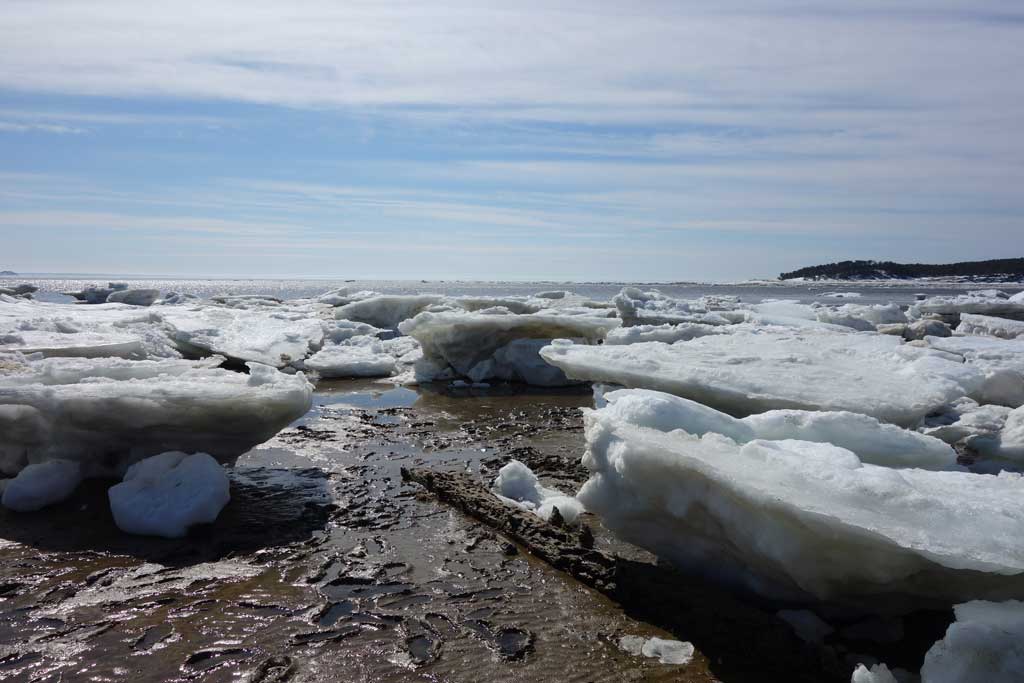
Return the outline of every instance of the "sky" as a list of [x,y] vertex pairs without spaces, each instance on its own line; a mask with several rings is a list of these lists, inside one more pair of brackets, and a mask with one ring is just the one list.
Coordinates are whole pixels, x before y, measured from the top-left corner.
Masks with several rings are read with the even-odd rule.
[[1024,4],[1017,0],[798,0],[466,2],[221,1],[5,0],[0,5],[0,270],[151,275],[616,281],[722,281],[771,276],[801,266],[846,259],[940,262],[1024,256]]

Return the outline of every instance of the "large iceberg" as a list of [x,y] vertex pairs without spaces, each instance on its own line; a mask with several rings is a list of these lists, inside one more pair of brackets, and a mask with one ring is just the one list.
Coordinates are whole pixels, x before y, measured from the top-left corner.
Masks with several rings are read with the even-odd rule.
[[711,431],[700,438],[680,430],[665,432],[633,424],[607,409],[585,411],[586,451],[583,462],[593,474],[576,496],[588,511],[599,515],[606,526],[623,539],[643,547],[689,571],[744,587],[773,598],[801,601],[828,600],[870,611],[897,611],[923,605],[948,605],[971,599],[1002,599],[1024,595],[1024,480],[1020,475],[993,475],[889,468],[863,463],[853,452],[833,445],[792,440],[739,442]]
[[166,451],[206,452],[228,460],[261,443],[310,409],[313,389],[302,374],[290,376],[264,365],[248,363],[249,375],[216,368],[222,358],[199,361],[173,360],[143,361],[55,358],[28,363],[8,362],[0,366],[0,464],[0,472],[15,474],[29,464],[62,458],[80,463],[86,476],[118,474],[135,461]]
[[164,310],[160,314],[172,339],[182,352],[195,356],[218,354],[237,362],[254,362],[280,368],[303,359],[321,346],[324,336],[323,326],[320,320],[298,312],[264,311],[207,305],[203,306],[177,307]]
[[925,349],[906,346],[897,337],[869,334],[843,334],[775,328],[736,329],[732,334],[706,336],[670,345],[656,342],[616,346],[591,346],[557,342],[541,350],[542,358],[563,370],[569,378],[610,383],[635,388],[649,388],[675,394],[733,414],[748,414],[783,408],[858,412],[902,426],[914,426],[929,413],[979,388],[985,379],[983,372]]
[[603,395],[606,405],[604,414],[636,426],[668,432],[680,429],[694,436],[701,436],[710,432],[724,435],[741,444],[757,439],[777,441],[797,440],[832,444],[852,451],[864,462],[892,467],[912,467],[937,470],[956,469],[957,452],[941,440],[879,421],[869,416],[855,413],[790,410],[775,410],[739,419],[687,399],[656,391],[633,389],[613,391]]
[[620,323],[617,319],[571,315],[552,315],[544,314],[516,315],[505,312],[479,313],[452,312],[440,313],[425,312],[399,325],[400,331],[420,342],[424,358],[416,367],[417,380],[424,381],[455,376],[464,376],[477,382],[492,378],[522,381],[534,385],[555,386],[569,383],[562,372],[546,363],[538,354],[553,338],[568,337],[595,344]]

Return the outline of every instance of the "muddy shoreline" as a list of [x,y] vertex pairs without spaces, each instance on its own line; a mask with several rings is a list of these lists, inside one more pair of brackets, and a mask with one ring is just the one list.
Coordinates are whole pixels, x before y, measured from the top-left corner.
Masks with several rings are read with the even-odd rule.
[[[217,522],[176,541],[130,537],[116,530],[104,498],[108,482],[90,481],[70,500],[38,514],[0,513],[0,679],[32,681],[277,681],[546,680],[573,681],[850,680],[844,645],[830,650],[804,644],[772,612],[658,566],[648,554],[614,540],[588,515],[595,553],[613,562],[599,582],[572,576],[531,555],[524,538],[458,509],[418,484],[402,480],[402,470],[450,472],[468,482],[487,483],[510,457],[524,461],[550,486],[572,493],[587,476],[579,461],[583,443],[579,408],[593,403],[589,387],[550,391],[504,386],[483,390],[437,387],[414,390],[366,381],[322,382],[311,414],[238,460],[232,472],[232,500]],[[692,640],[699,651],[689,665],[668,665],[626,652],[618,643],[625,635]],[[932,615],[906,634],[930,645],[945,628],[944,615]],[[913,669],[925,648],[905,647],[893,662]],[[559,552],[579,540],[573,532]]]

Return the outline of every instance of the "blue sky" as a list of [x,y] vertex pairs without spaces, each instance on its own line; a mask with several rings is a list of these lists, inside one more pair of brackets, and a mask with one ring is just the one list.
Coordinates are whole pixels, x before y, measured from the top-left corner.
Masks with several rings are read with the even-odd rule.
[[178,275],[436,279],[733,280],[830,260],[868,258],[934,262],[1024,255],[1024,78],[1024,5],[1004,0],[860,2],[649,2],[385,3],[180,2],[158,9],[145,3],[5,0],[0,15],[0,270]]

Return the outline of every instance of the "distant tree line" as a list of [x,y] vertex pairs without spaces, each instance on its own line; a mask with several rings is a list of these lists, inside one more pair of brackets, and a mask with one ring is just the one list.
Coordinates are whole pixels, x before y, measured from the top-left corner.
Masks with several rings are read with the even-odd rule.
[[875,261],[865,260],[845,261],[808,267],[780,274],[779,279],[803,278],[808,279],[872,279],[940,277],[957,277],[1013,276],[1024,279],[1024,258],[1014,258],[944,264],[904,264],[886,261]]

